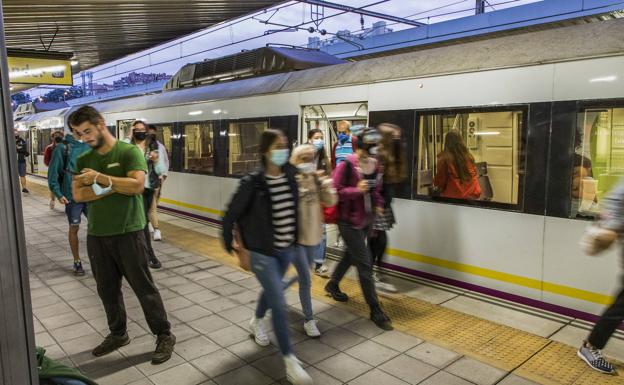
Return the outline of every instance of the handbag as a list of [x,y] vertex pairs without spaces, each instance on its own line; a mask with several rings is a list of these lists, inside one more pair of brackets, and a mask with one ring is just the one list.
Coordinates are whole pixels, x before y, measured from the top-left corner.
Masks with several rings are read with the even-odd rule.
[[232,247],[239,261],[239,265],[243,270],[247,271],[251,271],[251,267],[250,254],[249,250],[245,248],[240,231],[238,225],[235,225],[233,231],[233,242]]
[[322,205],[322,209],[324,217],[324,222],[327,224],[336,224],[338,221],[338,215],[339,217],[338,209],[338,205],[336,204],[337,205],[327,207],[323,206]]
[[584,253],[590,256],[595,256],[607,250],[611,247],[618,237],[618,233],[612,230],[603,228],[596,223],[592,223],[586,229],[579,242],[580,246]]

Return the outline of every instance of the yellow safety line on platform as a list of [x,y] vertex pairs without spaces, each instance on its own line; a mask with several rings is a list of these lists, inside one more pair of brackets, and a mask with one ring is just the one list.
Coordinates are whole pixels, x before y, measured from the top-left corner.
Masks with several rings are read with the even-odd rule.
[[198,205],[191,204],[170,199],[161,197],[160,200],[161,202],[177,206],[194,210],[220,216],[224,215],[223,211]]

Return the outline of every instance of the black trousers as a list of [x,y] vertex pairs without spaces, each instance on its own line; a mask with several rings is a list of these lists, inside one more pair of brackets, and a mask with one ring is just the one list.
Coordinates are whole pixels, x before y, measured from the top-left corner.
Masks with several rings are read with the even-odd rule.
[[144,230],[143,229],[149,259],[152,260],[156,258],[155,253],[152,247],[151,240],[151,236],[149,230],[149,210],[152,204],[154,197],[154,190],[145,188],[143,194],[143,201],[146,224]]
[[344,240],[345,244],[345,252],[332,274],[331,281],[336,284],[340,282],[346,273],[350,266],[354,265],[357,270],[362,291],[365,299],[371,310],[379,307],[379,303],[372,274],[372,260],[366,242],[368,229],[356,229],[346,224],[338,224],[340,234]]
[[610,305],[608,309],[603,313],[591,332],[588,338],[588,342],[593,346],[599,349],[603,349],[606,345],[609,339],[623,320],[624,320],[624,288],[618,294],[614,303]]
[[170,326],[160,293],[154,283],[147,264],[147,249],[143,231],[138,231],[115,236],[101,237],[89,235],[87,239],[88,254],[94,277],[96,281],[98,294],[104,306],[110,332],[115,335],[123,335],[126,331],[127,318],[121,289],[122,285],[122,278],[125,278],[138,298],[146,318],[147,324],[154,335],[169,334]]
[[380,267],[383,260],[385,251],[387,246],[387,235],[385,231],[381,230],[373,230],[371,234],[368,239],[368,246],[371,253],[373,263]]

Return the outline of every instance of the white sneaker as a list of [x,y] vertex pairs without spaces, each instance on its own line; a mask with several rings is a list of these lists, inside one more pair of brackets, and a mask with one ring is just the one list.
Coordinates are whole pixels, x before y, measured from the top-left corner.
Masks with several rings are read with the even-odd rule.
[[313,319],[308,321],[304,322],[304,329],[308,337],[315,338],[322,336],[318,328],[316,320]]
[[154,231],[154,230],[153,226],[151,222],[148,222],[148,228],[150,233],[153,233]]
[[162,239],[161,235],[161,231],[158,229],[154,229],[153,236],[153,240],[156,241],[161,241]]
[[250,327],[256,343],[259,345],[264,347],[269,345],[270,341],[266,331],[264,323],[264,319],[260,319],[253,316],[250,322]]
[[391,293],[397,293],[398,291],[396,287],[393,284],[385,282],[380,281],[376,281],[375,284],[376,288],[380,291]]
[[313,385],[313,380],[309,375],[303,368],[300,361],[292,354],[284,356],[284,360],[286,371],[286,375],[287,381],[294,385]]
[[315,274],[323,278],[329,278],[331,275],[327,266],[323,264],[314,270]]

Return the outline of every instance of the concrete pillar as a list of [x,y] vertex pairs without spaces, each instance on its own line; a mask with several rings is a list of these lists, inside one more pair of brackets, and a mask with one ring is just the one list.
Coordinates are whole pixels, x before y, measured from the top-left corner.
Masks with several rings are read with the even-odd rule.
[[2,96],[0,123],[0,385],[38,384],[37,369],[35,359],[35,347],[25,240],[20,193],[17,171],[17,160],[13,128],[12,111],[10,105],[8,70],[2,10],[2,1],[0,0],[0,79],[0,89]]

